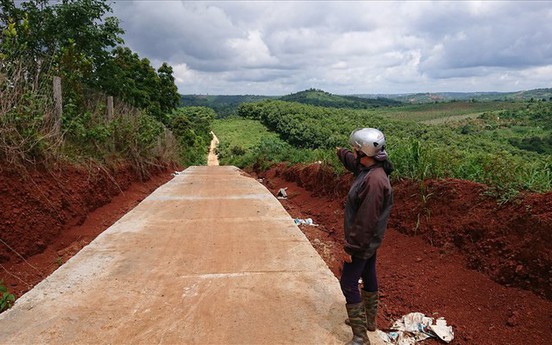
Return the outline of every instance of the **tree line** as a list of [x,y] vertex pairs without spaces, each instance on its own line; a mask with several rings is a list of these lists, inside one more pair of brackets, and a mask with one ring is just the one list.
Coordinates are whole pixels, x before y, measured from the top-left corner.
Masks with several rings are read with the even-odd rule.
[[328,150],[329,163],[338,166],[332,154],[335,146],[346,146],[350,132],[359,127],[375,127],[386,133],[389,154],[396,167],[395,177],[413,179],[422,181],[428,178],[459,178],[487,184],[496,190],[500,195],[512,195],[521,190],[542,191],[552,190],[552,156],[548,154],[539,154],[536,150],[528,151],[517,145],[510,144],[507,138],[492,130],[502,127],[516,131],[516,124],[532,119],[534,126],[545,124],[539,121],[549,121],[552,104],[548,102],[536,104],[528,103],[526,109],[501,112],[497,114],[483,114],[474,120],[482,130],[466,133],[464,125],[427,125],[410,121],[400,121],[376,115],[375,111],[329,108],[272,100],[266,100],[258,103],[245,103],[239,106],[238,113],[241,117],[258,120],[282,139],[295,148],[305,150]]
[[[23,2],[0,0],[0,103],[2,139],[0,143],[0,158],[11,161],[14,156],[21,156],[24,161],[33,161],[48,155],[52,151],[91,156],[102,158],[115,153],[133,161],[172,160],[190,150],[184,146],[189,139],[174,138],[175,133],[182,133],[180,124],[177,131],[172,131],[176,117],[184,117],[198,138],[204,138],[204,123],[196,124],[184,111],[176,111],[180,98],[171,66],[165,62],[156,70],[148,59],[143,58],[124,45],[119,19],[111,15],[112,9],[106,0],[66,0],[51,2],[47,0],[31,0]],[[63,101],[62,140],[52,140],[44,130],[44,120],[51,111],[52,80],[55,76],[61,78]],[[101,120],[106,107],[104,97],[108,95],[115,97],[118,116],[112,123]],[[212,117],[209,109],[203,109],[206,118]]]
[[163,120],[163,115],[175,109],[179,103],[179,95],[174,80],[172,67],[165,63],[156,70],[151,65],[149,59],[141,58],[127,47],[121,46],[124,42],[121,36],[124,32],[119,25],[117,17],[107,16],[112,10],[105,0],[65,0],[52,4],[47,0],[31,0],[16,6],[15,2],[10,0],[1,0],[0,5],[0,55],[7,69],[21,68],[21,72],[39,79],[42,73],[58,74],[64,83],[64,98],[83,106],[86,89],[94,89],[117,97],[134,106],[144,109],[159,120]]

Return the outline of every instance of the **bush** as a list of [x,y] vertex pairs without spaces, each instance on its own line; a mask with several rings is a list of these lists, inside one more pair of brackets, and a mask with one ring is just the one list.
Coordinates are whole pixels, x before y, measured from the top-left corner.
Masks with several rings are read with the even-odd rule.
[[[486,114],[478,119],[460,125],[426,125],[414,122],[393,120],[375,115],[373,111],[361,111],[333,109],[269,100],[253,104],[245,104],[240,107],[240,115],[259,120],[269,129],[279,134],[288,146],[281,143],[261,143],[258,154],[263,162],[280,160],[294,162],[302,159],[306,163],[321,152],[325,152],[322,156],[329,157],[328,162],[335,166],[335,160],[332,158],[334,147],[347,145],[349,132],[358,127],[377,127],[386,134],[388,151],[396,169],[394,176],[422,180],[429,178],[459,178],[487,184],[499,190],[512,190],[547,191],[552,189],[550,167],[552,163],[552,157],[520,150],[508,142],[500,130],[526,123],[542,124],[542,118],[550,118],[548,114],[552,114],[552,105],[535,104],[521,110],[507,110],[504,114]],[[265,152],[273,152],[273,156],[266,156]]]
[[181,163],[185,165],[201,165],[206,163],[207,154],[211,139],[211,134],[212,123],[215,117],[215,113],[212,109],[204,107],[184,107],[178,109],[171,115],[170,126],[179,144],[179,155]]
[[15,300],[15,298],[13,294],[11,294],[3,284],[3,281],[0,281],[0,312],[10,308]]

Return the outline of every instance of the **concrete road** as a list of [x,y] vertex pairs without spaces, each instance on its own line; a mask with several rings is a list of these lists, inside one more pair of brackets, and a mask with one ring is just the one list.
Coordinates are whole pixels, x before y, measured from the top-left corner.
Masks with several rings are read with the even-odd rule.
[[351,338],[350,329],[342,322],[346,316],[343,297],[337,280],[280,204],[265,187],[233,167],[191,167],[161,187],[45,280],[19,299],[12,309],[0,315],[0,344],[342,344]]

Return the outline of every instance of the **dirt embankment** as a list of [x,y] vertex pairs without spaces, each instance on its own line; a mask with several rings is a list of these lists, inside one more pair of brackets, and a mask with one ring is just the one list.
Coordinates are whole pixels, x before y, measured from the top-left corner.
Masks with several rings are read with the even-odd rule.
[[65,167],[57,171],[42,169],[35,169],[25,172],[4,170],[0,172],[0,273],[0,280],[3,280],[8,289],[18,297],[31,288],[65,262],[160,185],[170,179],[172,170],[168,168],[152,169],[150,179],[143,182],[130,165],[109,169],[96,166],[86,167]]
[[[389,327],[392,321],[409,312],[418,311],[434,317],[444,316],[457,333],[453,344],[510,344],[549,345],[552,341],[552,271],[552,193],[525,195],[514,202],[501,206],[487,194],[485,186],[458,180],[433,180],[420,184],[409,181],[394,182],[395,206],[382,248],[378,252],[378,260],[381,300],[378,321],[381,328]],[[0,242],[0,278],[16,296],[20,296],[62,264],[159,186],[171,178],[171,170],[159,171],[149,181],[141,182],[128,166],[107,172],[100,169],[65,169],[61,172],[34,171],[25,176],[5,171],[0,172],[0,237],[5,243]],[[320,227],[300,226],[305,234],[336,276],[340,277],[343,255],[343,208],[346,194],[352,180],[351,175],[337,176],[319,165],[286,167],[281,165],[258,175],[275,194],[279,188],[287,187],[288,199],[281,202],[293,217],[311,217]],[[438,344],[435,340],[426,344]]]
[[[389,327],[394,320],[407,313],[417,311],[436,317],[444,316],[457,333],[453,344],[552,344],[552,241],[552,193],[525,195],[513,202],[500,206],[495,199],[487,195],[485,186],[461,180],[431,180],[421,184],[410,181],[394,182],[395,204],[384,242],[378,253],[379,280],[382,297],[378,317],[380,328]],[[288,199],[281,202],[293,217],[312,218],[318,227],[301,225],[302,230],[337,277],[340,277],[343,257],[343,206],[352,179],[352,175],[338,176],[319,165],[289,167],[280,165],[257,175],[275,195],[280,188],[287,187]]]
[[[466,258],[466,267],[485,273],[494,280],[507,286],[520,287],[552,300],[552,192],[545,194],[525,194],[511,202],[500,205],[495,198],[488,195],[486,186],[463,180],[447,179],[443,180],[427,180],[423,183],[408,181],[394,182],[395,203],[389,226],[404,234],[421,236],[430,244],[443,250],[457,250]],[[286,167],[282,164],[273,169],[272,174],[280,176],[313,192],[315,196],[324,196],[339,200],[344,203],[352,178],[350,174],[339,177],[329,170],[320,165]]]

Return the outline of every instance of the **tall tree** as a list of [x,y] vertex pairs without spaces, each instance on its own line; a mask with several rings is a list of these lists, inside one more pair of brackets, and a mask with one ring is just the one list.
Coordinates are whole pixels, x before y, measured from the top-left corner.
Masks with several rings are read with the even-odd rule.
[[175,79],[173,76],[173,68],[164,62],[157,72],[160,79],[160,97],[159,101],[161,110],[165,113],[168,113],[177,108],[180,102],[180,94],[178,93],[178,89],[175,83]]
[[120,36],[123,32],[119,25],[119,19],[105,15],[112,11],[106,0],[64,0],[50,4],[48,0],[29,0],[16,7],[13,0],[0,0],[0,56],[9,65],[18,66],[29,77],[38,80],[43,71],[50,71],[62,77],[64,86],[64,98],[77,105],[82,104],[84,95],[83,90],[87,87],[97,88],[98,84],[96,71],[109,60],[109,49],[123,42]]

